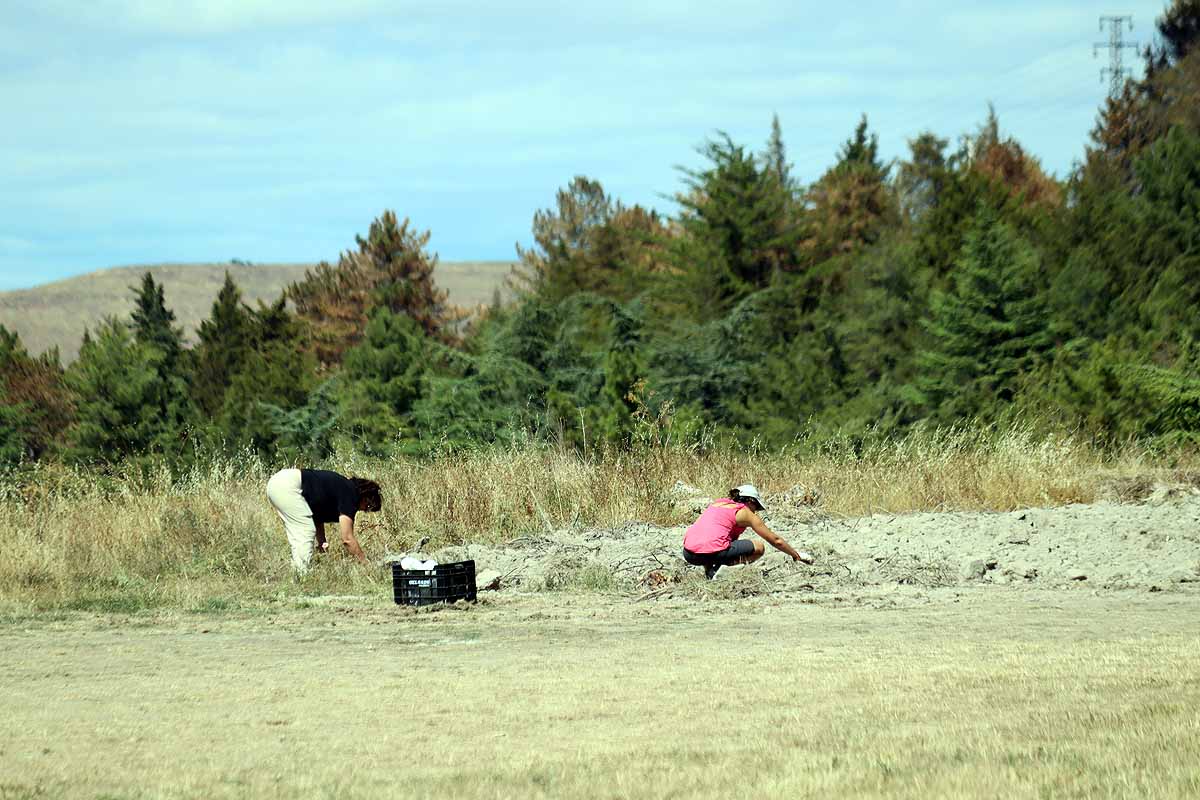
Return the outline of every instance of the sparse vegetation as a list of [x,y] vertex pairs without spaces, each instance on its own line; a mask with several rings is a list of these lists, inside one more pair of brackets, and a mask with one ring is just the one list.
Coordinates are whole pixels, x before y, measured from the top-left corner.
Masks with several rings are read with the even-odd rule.
[[[373,460],[352,453],[334,462],[344,473],[369,474],[385,488],[384,512],[359,520],[364,546],[376,557],[405,551],[424,537],[430,549],[470,543],[497,544],[525,534],[575,527],[615,528],[632,519],[671,526],[690,522],[690,511],[678,509],[667,490],[679,479],[716,496],[750,475],[770,494],[815,486],[824,514],[852,516],[887,511],[1004,509],[1089,502],[1106,493],[1130,501],[1146,496],[1155,480],[1194,480],[1196,461],[1177,457],[1167,460],[1133,447],[1114,454],[1070,438],[1045,438],[1021,427],[1003,430],[920,430],[900,439],[784,451],[712,450],[679,447],[591,452],[587,457],[570,449],[529,445],[449,454],[430,460]],[[159,606],[195,607],[214,597],[235,597],[244,602],[264,601],[278,593],[380,591],[381,573],[359,570],[334,554],[299,585],[290,578],[280,526],[262,492],[271,468],[251,452],[238,456],[216,456],[179,478],[165,468],[104,472],[45,463],[9,476],[0,487],[0,529],[5,530],[5,557],[0,562],[0,599],[9,608],[89,607],[131,611]],[[549,588],[612,590],[617,585],[589,570],[586,560],[566,565]]]
[[[1016,594],[883,612],[846,603],[833,608],[747,599],[650,607],[604,596],[553,593],[433,611],[401,610],[346,597],[276,604],[267,615],[229,612],[161,618],[149,626],[80,617],[0,627],[0,684],[5,690],[0,797],[378,797],[889,797],[1116,797],[1193,798],[1200,792],[1195,710],[1200,702],[1196,604],[1162,607],[1079,592],[1046,605]],[[353,759],[331,750],[331,730],[353,737]]]

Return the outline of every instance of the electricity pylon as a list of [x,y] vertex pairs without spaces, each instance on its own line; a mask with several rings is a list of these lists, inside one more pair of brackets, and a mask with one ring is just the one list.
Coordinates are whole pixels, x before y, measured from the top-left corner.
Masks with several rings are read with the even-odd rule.
[[1127,15],[1106,15],[1100,17],[1100,31],[1109,26],[1109,42],[1094,43],[1093,53],[1094,57],[1098,56],[1099,50],[1106,47],[1109,51],[1110,65],[1101,70],[1101,81],[1107,75],[1109,79],[1109,96],[1114,97],[1119,95],[1124,84],[1124,79],[1129,73],[1123,66],[1123,50],[1136,48],[1136,43],[1123,41],[1123,34],[1126,23],[1131,31],[1133,27],[1132,17]]

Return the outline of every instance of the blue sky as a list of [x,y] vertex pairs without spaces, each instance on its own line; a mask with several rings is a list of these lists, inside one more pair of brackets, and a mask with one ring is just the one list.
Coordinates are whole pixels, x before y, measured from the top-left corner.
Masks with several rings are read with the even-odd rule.
[[[289,3],[272,0],[3,0],[0,26],[0,289],[33,285],[109,265],[242,259],[260,262],[333,260],[386,207],[433,233],[430,247],[445,260],[511,259],[515,242],[528,243],[531,216],[577,173],[598,179],[620,200],[674,211],[668,196],[681,187],[676,165],[698,166],[695,147],[718,129],[757,149],[766,141],[772,114],[778,112],[795,174],[806,183],[819,176],[865,111],[888,159],[904,155],[907,140],[927,129],[952,140],[976,127],[994,101],[1003,130],[1016,136],[1051,171],[1064,175],[1079,157],[1105,91],[1091,45],[1101,39],[1097,15],[1113,11],[1089,2],[780,2],[765,0],[712,3],[609,0],[409,3],[402,0]],[[1117,11],[1134,15],[1133,40],[1146,41],[1164,0],[1126,0]]]

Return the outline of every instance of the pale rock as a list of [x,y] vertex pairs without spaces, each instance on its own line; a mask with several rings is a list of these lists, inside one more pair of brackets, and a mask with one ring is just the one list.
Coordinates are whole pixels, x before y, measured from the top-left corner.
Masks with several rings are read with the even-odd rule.
[[498,571],[493,569],[486,569],[477,573],[476,578],[476,585],[478,590],[500,590],[502,574]]
[[982,578],[988,569],[984,559],[974,559],[962,565],[961,573],[962,577],[967,580],[973,580]]

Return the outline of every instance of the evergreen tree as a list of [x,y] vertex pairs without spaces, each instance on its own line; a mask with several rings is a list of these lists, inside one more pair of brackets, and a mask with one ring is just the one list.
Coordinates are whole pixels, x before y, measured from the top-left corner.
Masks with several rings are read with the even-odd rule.
[[1170,63],[1178,63],[1190,54],[1200,42],[1200,0],[1173,0],[1157,22],[1157,27],[1163,42],[1165,54]]
[[317,365],[308,348],[303,325],[286,309],[286,300],[282,297],[270,305],[260,304],[251,316],[252,348],[246,355],[240,371],[232,374],[218,423],[229,446],[249,445],[265,456],[273,456],[279,437],[277,426],[283,414],[304,407],[317,383],[316,375]]
[[878,135],[869,131],[867,116],[863,113],[852,137],[844,143],[838,155],[838,161],[834,169],[848,170],[863,169],[876,173],[881,178],[886,177],[886,170],[878,158]]
[[135,307],[131,315],[132,329],[136,343],[157,351],[158,357],[154,359],[157,382],[155,389],[164,426],[176,440],[174,445],[163,450],[176,455],[183,454],[183,441],[195,418],[195,408],[192,404],[185,375],[187,367],[184,361],[183,331],[175,323],[175,313],[165,305],[163,285],[156,283],[148,271],[144,276],[140,289],[136,290]]
[[21,460],[39,460],[62,446],[64,432],[72,421],[73,411],[57,349],[53,349],[37,357],[30,357],[17,334],[0,325],[0,394],[6,407],[6,423],[15,432],[8,437],[11,447],[21,447]]
[[790,193],[794,190],[794,184],[790,172],[791,166],[787,160],[786,151],[778,115],[774,114],[772,118],[771,130],[763,160],[765,168],[775,179],[780,186]]
[[1054,359],[1029,375],[1023,383],[1022,401],[1033,417],[1063,428],[1081,429],[1101,441],[1119,443],[1135,439],[1146,441],[1155,440],[1168,446],[1200,445],[1200,347],[1195,340],[1186,340],[1180,350],[1180,355],[1173,363],[1162,365],[1147,364],[1145,352],[1115,336],[1101,342],[1078,341],[1056,353]]
[[163,386],[160,374],[165,357],[161,349],[133,339],[125,325],[110,317],[91,335],[85,338],[78,357],[66,374],[66,381],[75,398],[76,420],[67,434],[68,456],[74,460],[88,462],[114,462],[149,455],[179,456],[178,430],[163,415]]
[[198,333],[198,343],[193,353],[192,397],[199,408],[210,419],[218,416],[224,404],[225,394],[234,376],[240,372],[253,346],[253,326],[251,312],[243,304],[240,290],[227,271],[225,281],[213,305],[209,318],[201,322]]
[[567,188],[558,190],[555,208],[535,212],[533,224],[534,247],[527,249],[518,246],[519,263],[510,277],[509,284],[519,296],[536,295],[541,302],[558,303],[575,292],[592,292],[616,299],[628,299],[645,287],[651,277],[664,269],[658,243],[667,233],[657,214],[636,205],[629,209],[608,196],[599,181],[576,175]]
[[[886,231],[899,225],[900,216],[896,199],[887,182],[889,169],[879,161],[877,135],[867,131],[867,117],[863,115],[851,138],[841,148],[837,163],[809,188],[806,198],[809,209],[805,236],[801,244],[801,260],[808,268],[837,256],[852,255],[879,241]],[[843,276],[837,274],[834,279],[843,280]]]
[[425,335],[416,322],[407,316],[395,314],[386,308],[377,308],[371,315],[363,341],[346,355],[343,370],[344,396],[341,415],[347,427],[363,444],[374,450],[384,450],[405,432],[406,426],[404,421],[421,392],[422,377],[428,366],[428,346]]
[[938,137],[931,132],[924,132],[914,139],[909,140],[910,159],[900,163],[897,178],[897,188],[901,210],[909,222],[919,222],[929,210],[937,206],[949,178],[946,151],[948,140]]
[[1117,176],[1137,192],[1137,179],[1132,166],[1138,157],[1173,126],[1181,126],[1193,132],[1200,132],[1200,56],[1196,45],[1200,28],[1200,3],[1195,0],[1173,0],[1157,22],[1161,45],[1144,48],[1145,74],[1141,80],[1127,80],[1120,95],[1108,99],[1091,134],[1092,146],[1088,148],[1083,171],[1086,178]]
[[684,235],[673,240],[674,258],[678,271],[692,279],[693,296],[703,297],[705,308],[728,308],[755,290],[764,287],[778,271],[792,265],[792,252],[801,232],[789,216],[789,197],[769,171],[758,166],[754,157],[724,134],[718,139],[709,141],[698,151],[709,160],[710,166],[703,170],[684,170],[689,191],[675,196],[684,210],[679,221]]
[[505,357],[499,352],[490,351],[461,362],[455,370],[445,372],[431,371],[426,374],[421,395],[412,406],[412,428],[418,439],[411,447],[421,452],[514,442],[535,427],[533,412],[541,407],[537,399],[545,393],[545,382],[531,367],[515,359]]
[[625,309],[618,306],[614,308],[612,326],[612,341],[605,359],[603,389],[599,400],[598,435],[611,444],[626,448],[631,444],[634,425],[634,412],[639,408],[635,394],[643,371],[638,356],[640,337],[637,323]]
[[1015,396],[1018,377],[1035,366],[1053,345],[1043,296],[1036,292],[1035,278],[1040,265],[1036,252],[989,208],[983,208],[973,224],[955,273],[952,292],[934,294],[928,328],[932,347],[920,354],[917,386],[932,416],[942,422],[963,422],[973,418],[994,419]]
[[410,227],[408,219],[398,222],[395,213],[389,210],[371,223],[367,237],[356,236],[357,250],[343,253],[336,267],[323,262],[287,289],[287,296],[295,305],[298,315],[311,325],[313,352],[324,367],[339,365],[345,353],[360,341],[371,310],[379,306],[409,316],[430,336],[453,339],[452,324],[463,317],[463,313],[448,304],[446,292],[437,288],[433,278],[438,256],[427,253],[430,232],[419,233]]
[[318,466],[334,453],[334,435],[339,420],[336,397],[337,385],[336,379],[326,381],[309,394],[304,404],[288,410],[269,403],[260,403],[256,410],[266,419],[273,438],[273,446],[276,454],[288,463],[303,465],[307,468]]
[[178,367],[183,350],[183,330],[175,325],[176,318],[174,312],[165,305],[164,286],[155,282],[151,272],[145,272],[140,289],[135,289],[135,307],[131,315],[134,337],[139,343],[157,348],[162,355],[163,372],[172,372]]
[[972,171],[985,177],[994,185],[1002,189],[1018,204],[1025,206],[1039,206],[1056,207],[1062,202],[1062,192],[1059,184],[1044,173],[1038,160],[1028,154],[1015,138],[1001,136],[998,119],[994,107],[989,103],[987,118],[975,136],[967,140],[969,151],[968,166]]
[[0,384],[0,470],[8,469],[16,466],[28,458],[28,446],[25,432],[29,425],[30,409],[24,404],[12,402],[3,386]]
[[1200,137],[1177,127],[1148,149],[1134,166],[1143,190],[1135,197],[1133,208],[1140,231],[1137,254],[1141,267],[1131,287],[1138,299],[1145,298],[1145,317],[1161,335],[1174,338],[1182,334],[1200,340],[1200,172]]

